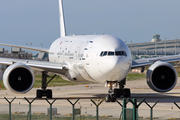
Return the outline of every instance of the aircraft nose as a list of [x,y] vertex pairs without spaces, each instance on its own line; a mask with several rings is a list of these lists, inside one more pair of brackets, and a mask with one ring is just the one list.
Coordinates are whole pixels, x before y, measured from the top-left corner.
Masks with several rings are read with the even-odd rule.
[[110,58],[108,62],[108,69],[111,71],[118,72],[120,71],[118,71],[120,66],[119,67],[120,61],[121,60],[117,57],[112,57],[114,58]]

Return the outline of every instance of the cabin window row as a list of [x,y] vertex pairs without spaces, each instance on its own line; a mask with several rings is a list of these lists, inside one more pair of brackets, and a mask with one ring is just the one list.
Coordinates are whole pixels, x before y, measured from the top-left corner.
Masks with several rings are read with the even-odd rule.
[[101,57],[106,56],[127,56],[126,52],[124,51],[102,51],[100,54]]

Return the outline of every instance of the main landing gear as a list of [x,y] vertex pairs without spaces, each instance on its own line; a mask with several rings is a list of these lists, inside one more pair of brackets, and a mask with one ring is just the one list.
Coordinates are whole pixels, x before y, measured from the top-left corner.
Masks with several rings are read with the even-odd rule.
[[52,90],[50,89],[46,89],[50,81],[54,79],[53,78],[57,76],[58,75],[54,75],[47,83],[47,77],[50,77],[48,76],[46,71],[43,71],[42,74],[42,87],[41,88],[43,89],[38,89],[36,92],[36,98],[43,98],[41,97],[46,96],[48,98],[52,98]]
[[[115,81],[108,81],[106,82],[106,86],[108,86],[110,88],[108,92],[110,93],[107,95],[106,94],[105,101],[108,102],[115,102],[116,100],[116,98],[120,98],[121,96],[126,97],[130,97],[131,93],[130,94],[130,89],[124,88],[124,87],[126,80],[126,79],[123,80],[119,82]],[[113,88],[112,90],[113,86],[117,86],[118,83],[119,85],[119,89],[115,88],[113,91]]]

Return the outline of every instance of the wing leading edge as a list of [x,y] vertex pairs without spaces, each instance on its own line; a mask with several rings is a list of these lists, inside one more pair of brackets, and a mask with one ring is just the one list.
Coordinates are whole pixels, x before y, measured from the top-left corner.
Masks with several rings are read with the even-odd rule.
[[162,57],[150,58],[140,59],[134,60],[132,61],[132,65],[131,69],[132,69],[145,66],[150,65],[157,61],[167,62],[171,62],[180,61],[180,55],[173,55],[171,56],[166,56]]
[[44,52],[48,53],[49,51],[49,49],[36,47],[24,46],[18,45],[8,44],[0,43],[0,45],[14,47],[21,48],[33,50],[38,51]]
[[4,58],[3,58],[0,58],[0,64],[7,65],[11,65],[15,63],[20,62],[27,65],[33,69],[41,71],[54,72],[52,73],[62,74],[66,72],[67,70],[67,64],[63,63],[50,62],[44,61],[29,60],[21,59]]

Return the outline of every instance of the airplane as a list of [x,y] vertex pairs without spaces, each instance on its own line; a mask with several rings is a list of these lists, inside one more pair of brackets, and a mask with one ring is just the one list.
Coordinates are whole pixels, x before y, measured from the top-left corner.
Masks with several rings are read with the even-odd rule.
[[[61,37],[55,40],[51,45],[49,49],[26,46],[8,44],[0,43],[0,45],[23,48],[43,52],[49,53],[49,61],[43,61],[29,60],[6,58],[0,58],[0,64],[9,65],[9,66],[5,71],[3,77],[3,83],[7,89],[15,93],[24,94],[31,90],[34,84],[35,80],[35,76],[33,70],[37,70],[42,71],[42,84],[41,89],[36,90],[36,97],[39,98],[45,97],[52,98],[52,90],[47,88],[49,82],[57,75],[61,75],[65,76],[68,80],[80,82],[85,81],[97,82],[101,83],[105,83],[105,87],[109,87],[109,91],[105,98],[105,102],[115,102],[117,98],[124,97],[130,97],[131,93],[129,88],[125,88],[126,82],[126,77],[130,70],[136,68],[142,68],[143,72],[145,66],[150,66],[147,71],[146,77],[148,86],[153,90],[157,92],[167,92],[173,89],[177,82],[178,77],[177,72],[173,66],[169,62],[180,61],[180,55],[176,55],[160,57],[132,60],[130,51],[127,45],[120,39],[111,35],[77,35],[67,36],[66,34],[64,18],[63,11],[63,7],[62,0],[59,0],[60,27]],[[54,75],[48,82],[47,78],[49,72],[53,73]]]

